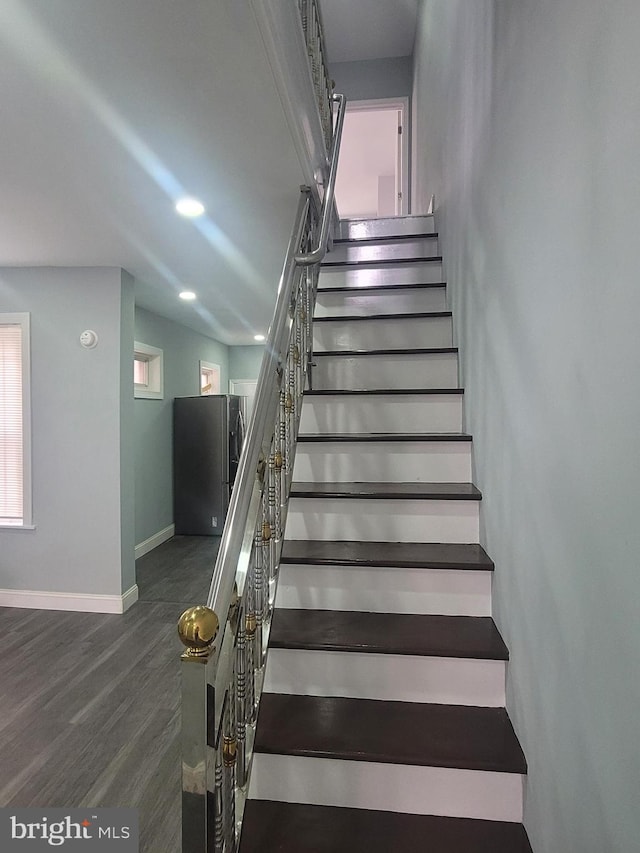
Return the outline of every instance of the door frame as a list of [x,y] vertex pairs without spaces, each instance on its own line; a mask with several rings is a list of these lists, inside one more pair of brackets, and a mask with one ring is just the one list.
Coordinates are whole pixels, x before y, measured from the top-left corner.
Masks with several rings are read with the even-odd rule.
[[410,207],[410,178],[409,171],[410,167],[409,150],[410,131],[409,122],[409,97],[404,97],[360,100],[349,100],[346,107],[346,111],[373,111],[381,109],[396,109],[402,114],[402,143],[400,147],[402,163],[401,174],[401,190],[402,194],[400,215],[409,215]]

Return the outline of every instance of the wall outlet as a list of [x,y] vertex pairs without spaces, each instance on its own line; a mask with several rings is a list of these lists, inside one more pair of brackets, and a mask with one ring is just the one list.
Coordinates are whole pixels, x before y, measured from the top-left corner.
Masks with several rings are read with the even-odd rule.
[[211,519],[211,523],[214,528],[218,526],[218,520],[216,516],[212,516]]

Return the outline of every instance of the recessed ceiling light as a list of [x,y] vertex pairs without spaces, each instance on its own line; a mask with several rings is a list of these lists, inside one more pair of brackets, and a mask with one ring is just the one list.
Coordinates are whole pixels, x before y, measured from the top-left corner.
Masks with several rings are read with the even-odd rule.
[[176,211],[183,216],[191,218],[200,216],[206,211],[204,206],[198,199],[186,197],[178,200],[175,206]]
[[264,341],[265,339],[265,335],[261,334],[257,334],[254,336],[254,340],[259,341]]
[[184,300],[187,301],[192,301],[196,299],[196,295],[195,292],[191,291],[183,291],[179,293],[179,297]]

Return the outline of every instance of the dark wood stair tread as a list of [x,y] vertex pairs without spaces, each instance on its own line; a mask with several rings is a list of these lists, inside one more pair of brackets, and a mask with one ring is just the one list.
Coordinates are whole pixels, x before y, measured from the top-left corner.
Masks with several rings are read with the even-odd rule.
[[413,396],[422,395],[442,395],[461,396],[465,393],[463,388],[428,388],[424,389],[408,388],[393,388],[389,389],[337,389],[315,390],[305,390],[304,396],[357,395],[379,396],[398,395],[409,395]]
[[423,766],[434,766],[522,774],[526,773],[526,761],[505,709],[345,698],[264,693],[261,700],[255,742],[256,752]]
[[465,433],[425,433],[421,434],[401,433],[338,433],[312,434],[298,434],[298,442],[314,443],[333,442],[378,442],[382,441],[397,442],[458,442],[467,443],[472,441],[472,436]]
[[418,569],[494,571],[494,564],[480,544],[379,542],[372,541],[285,540],[281,558],[281,563],[294,564],[386,567]]
[[373,483],[363,482],[359,483],[349,482],[293,482],[291,489],[291,497],[304,498],[325,497],[363,499],[392,499],[467,500],[480,501],[482,494],[473,483]]
[[458,354],[458,347],[413,347],[414,348],[383,349],[361,350],[336,350],[314,351],[313,358],[344,356],[349,357],[371,356],[382,355],[403,355],[422,354],[426,355],[439,354]]
[[351,315],[339,315],[320,317],[314,318],[314,324],[319,323],[342,322],[377,321],[420,319],[452,318],[452,311],[432,311],[428,312],[400,313],[394,314],[387,313],[383,314]]
[[464,818],[443,817],[259,800],[248,800],[245,809],[239,853],[532,853],[523,824]]
[[438,239],[438,232],[424,232],[422,233],[395,235],[391,235],[368,237],[360,237],[334,238],[333,243],[337,245],[351,244],[356,246],[361,245],[368,245],[380,243],[384,245],[396,242],[403,243],[421,239]]
[[367,294],[373,291],[417,289],[446,288],[446,282],[424,282],[422,283],[392,284],[366,284],[368,285],[334,286],[328,287],[319,285],[317,293],[344,292]]
[[323,610],[277,608],[274,612],[269,642],[270,647],[279,648],[442,657],[508,661],[508,650],[491,617],[454,616],[378,613]]
[[394,265],[409,265],[428,262],[437,263],[442,263],[442,256],[436,256],[397,258],[384,258],[373,260],[366,260],[326,261],[322,263],[322,268],[357,267],[367,268]]

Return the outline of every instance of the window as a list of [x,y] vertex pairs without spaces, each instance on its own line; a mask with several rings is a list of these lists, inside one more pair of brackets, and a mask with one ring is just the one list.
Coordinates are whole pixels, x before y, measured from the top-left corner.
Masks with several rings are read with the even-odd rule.
[[220,394],[220,365],[200,360],[200,391],[201,395]]
[[134,384],[134,394],[135,398],[163,399],[163,350],[140,342],[134,342],[134,358],[133,362]]
[[29,314],[0,314],[0,526],[21,527],[32,527],[31,487],[30,366]]

